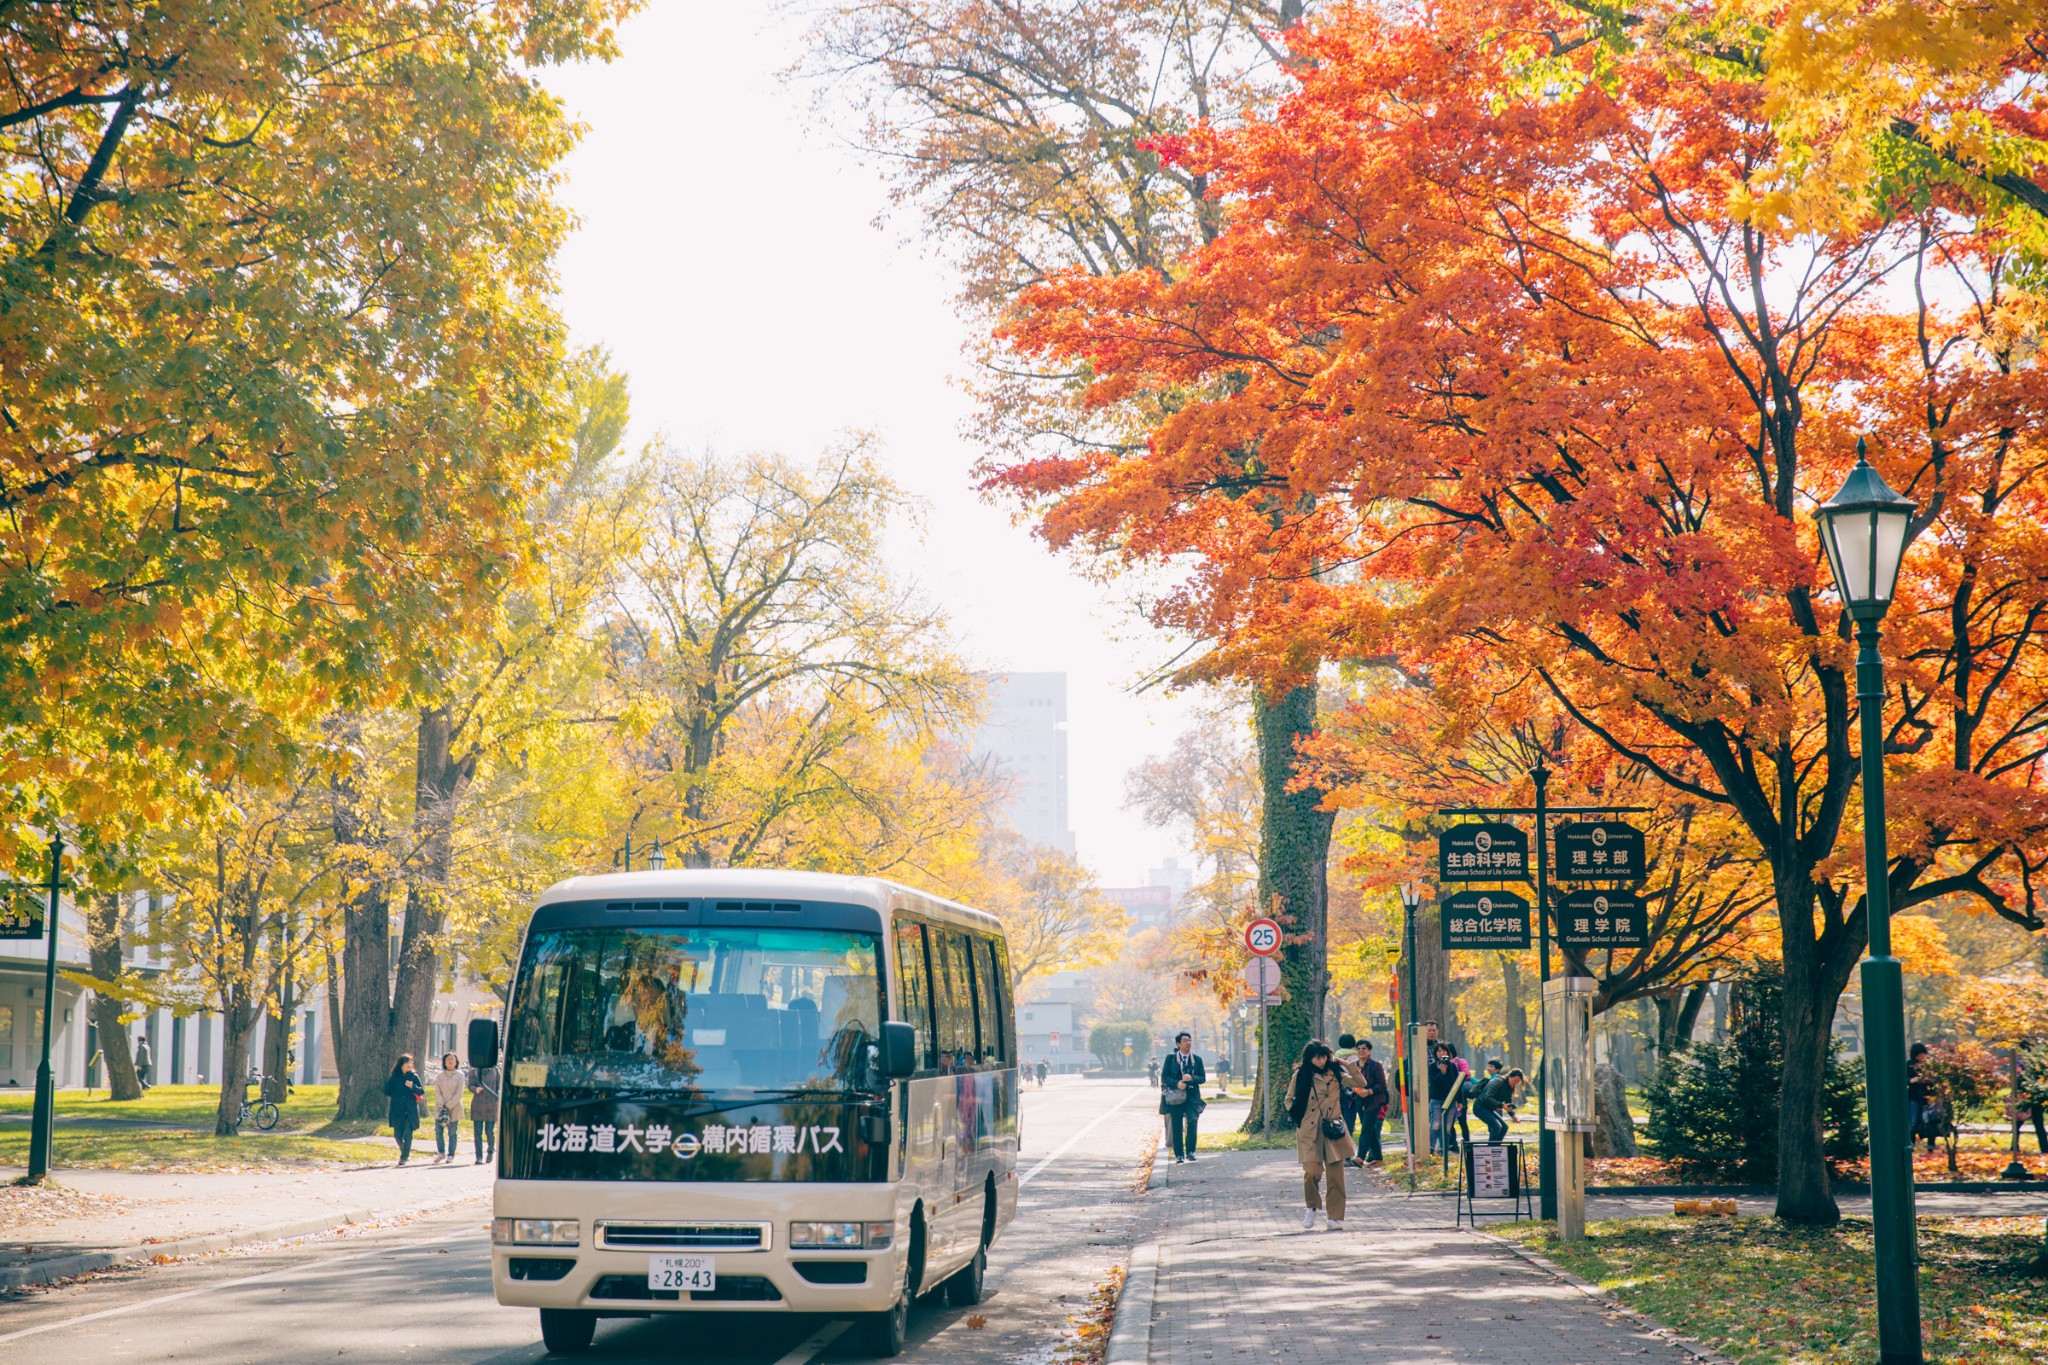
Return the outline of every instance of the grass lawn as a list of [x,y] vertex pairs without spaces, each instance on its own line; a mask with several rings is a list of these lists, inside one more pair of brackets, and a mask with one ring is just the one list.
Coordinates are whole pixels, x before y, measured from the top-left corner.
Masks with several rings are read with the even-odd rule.
[[[220,1092],[215,1085],[164,1085],[150,1088],[137,1100],[114,1102],[103,1087],[90,1093],[75,1088],[57,1091],[56,1103],[61,1122],[63,1117],[127,1119],[212,1130]],[[333,1119],[338,1087],[333,1085],[299,1085],[287,1102],[279,1105],[280,1120],[273,1132],[307,1131],[321,1127]],[[32,1090],[0,1091],[0,1113],[30,1114],[34,1105]]]
[[[58,1127],[53,1140],[55,1165],[88,1168],[194,1172],[309,1167],[338,1163],[361,1165],[395,1159],[395,1142],[348,1142],[343,1138],[376,1132],[378,1125],[335,1123],[336,1086],[300,1085],[281,1109],[277,1127],[265,1133],[248,1124],[237,1138],[216,1138],[213,1133],[219,1089],[210,1085],[156,1086],[134,1101],[112,1102],[104,1091],[63,1090],[57,1096]],[[0,1125],[0,1165],[26,1165],[30,1129],[19,1122]],[[33,1095],[25,1092],[0,1092],[0,1112],[26,1115],[32,1111]],[[66,1121],[99,1118],[137,1121],[136,1126],[91,1127]]]
[[[1569,1247],[1557,1243],[1549,1225],[1536,1223],[1490,1230],[1534,1249],[1628,1305],[1746,1365],[1863,1365],[1877,1357],[1871,1227],[1868,1219],[1846,1220],[1832,1228],[1791,1228],[1765,1217],[1732,1219],[1631,1218],[1590,1224],[1586,1241]],[[2034,1218],[1922,1218],[1919,1224],[1922,1310],[1928,1360],[1973,1365],[2037,1365],[2048,1358],[2048,1278],[2028,1275],[2026,1266],[2043,1248],[2043,1220]]]
[[[63,1167],[176,1172],[197,1172],[322,1166],[332,1163],[362,1165],[395,1160],[395,1143],[347,1141],[298,1134],[246,1132],[237,1138],[220,1138],[187,1129],[67,1130],[60,1126],[53,1139],[53,1164],[61,1171]],[[30,1134],[26,1126],[10,1125],[0,1131],[0,1165],[26,1165]]]

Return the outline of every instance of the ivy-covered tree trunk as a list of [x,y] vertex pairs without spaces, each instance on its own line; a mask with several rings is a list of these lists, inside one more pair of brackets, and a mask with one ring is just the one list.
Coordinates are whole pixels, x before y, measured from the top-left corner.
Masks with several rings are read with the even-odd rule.
[[[1261,910],[1278,918],[1283,928],[1283,945],[1279,956],[1285,1000],[1268,1011],[1270,1078],[1261,1073],[1246,1129],[1256,1128],[1263,1117],[1265,1084],[1274,1079],[1282,1085],[1316,1024],[1327,989],[1327,860],[1335,815],[1319,808],[1323,794],[1316,790],[1292,790],[1299,742],[1315,731],[1318,699],[1313,681],[1272,699],[1259,695],[1254,701],[1262,798],[1262,822],[1258,885]],[[1274,1108],[1276,1127],[1287,1123],[1277,1091]]]

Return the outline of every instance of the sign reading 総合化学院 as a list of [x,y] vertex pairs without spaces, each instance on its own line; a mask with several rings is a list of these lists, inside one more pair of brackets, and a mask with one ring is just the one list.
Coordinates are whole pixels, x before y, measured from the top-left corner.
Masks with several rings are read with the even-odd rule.
[[1628,824],[1610,820],[1584,820],[1558,825],[1554,835],[1556,877],[1562,881],[1611,881],[1640,882],[1647,871],[1643,832]]
[[1481,948],[1528,948],[1531,942],[1530,905],[1521,896],[1506,891],[1464,891],[1442,897],[1439,908],[1443,946],[1446,950]]
[[1527,879],[1529,871],[1527,836],[1515,826],[1498,822],[1483,822],[1457,825],[1439,834],[1439,880],[1454,882],[1489,882]]
[[1648,934],[1647,911],[1640,897],[1633,892],[1580,889],[1565,894],[1557,899],[1557,934],[1561,946],[1570,950],[1601,948],[1641,948],[1647,946]]

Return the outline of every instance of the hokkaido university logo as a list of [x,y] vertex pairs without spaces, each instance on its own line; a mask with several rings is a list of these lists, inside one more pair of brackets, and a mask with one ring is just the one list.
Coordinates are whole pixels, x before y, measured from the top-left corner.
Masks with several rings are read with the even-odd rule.
[[537,1134],[536,1149],[551,1152],[619,1153],[641,1151],[660,1156],[665,1151],[684,1161],[700,1154],[797,1154],[808,1150],[819,1155],[844,1151],[838,1126],[754,1125],[708,1125],[699,1133],[676,1133],[666,1124],[635,1125],[587,1124],[542,1124]]

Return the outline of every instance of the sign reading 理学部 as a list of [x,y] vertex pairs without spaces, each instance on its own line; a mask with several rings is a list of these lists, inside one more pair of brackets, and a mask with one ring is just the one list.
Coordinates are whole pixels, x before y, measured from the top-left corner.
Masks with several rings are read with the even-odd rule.
[[1512,892],[1497,891],[1461,891],[1444,897],[1440,904],[1442,945],[1446,950],[1476,948],[1528,948],[1531,941],[1529,902]]
[[1643,832],[1628,824],[1611,820],[1582,820],[1557,826],[1554,836],[1556,877],[1565,881],[1613,881],[1640,882],[1645,874],[1645,849]]
[[1483,822],[1457,825],[1439,834],[1439,879],[1453,882],[1490,882],[1508,880],[1526,880],[1529,872],[1527,835],[1513,825],[1497,822]]

